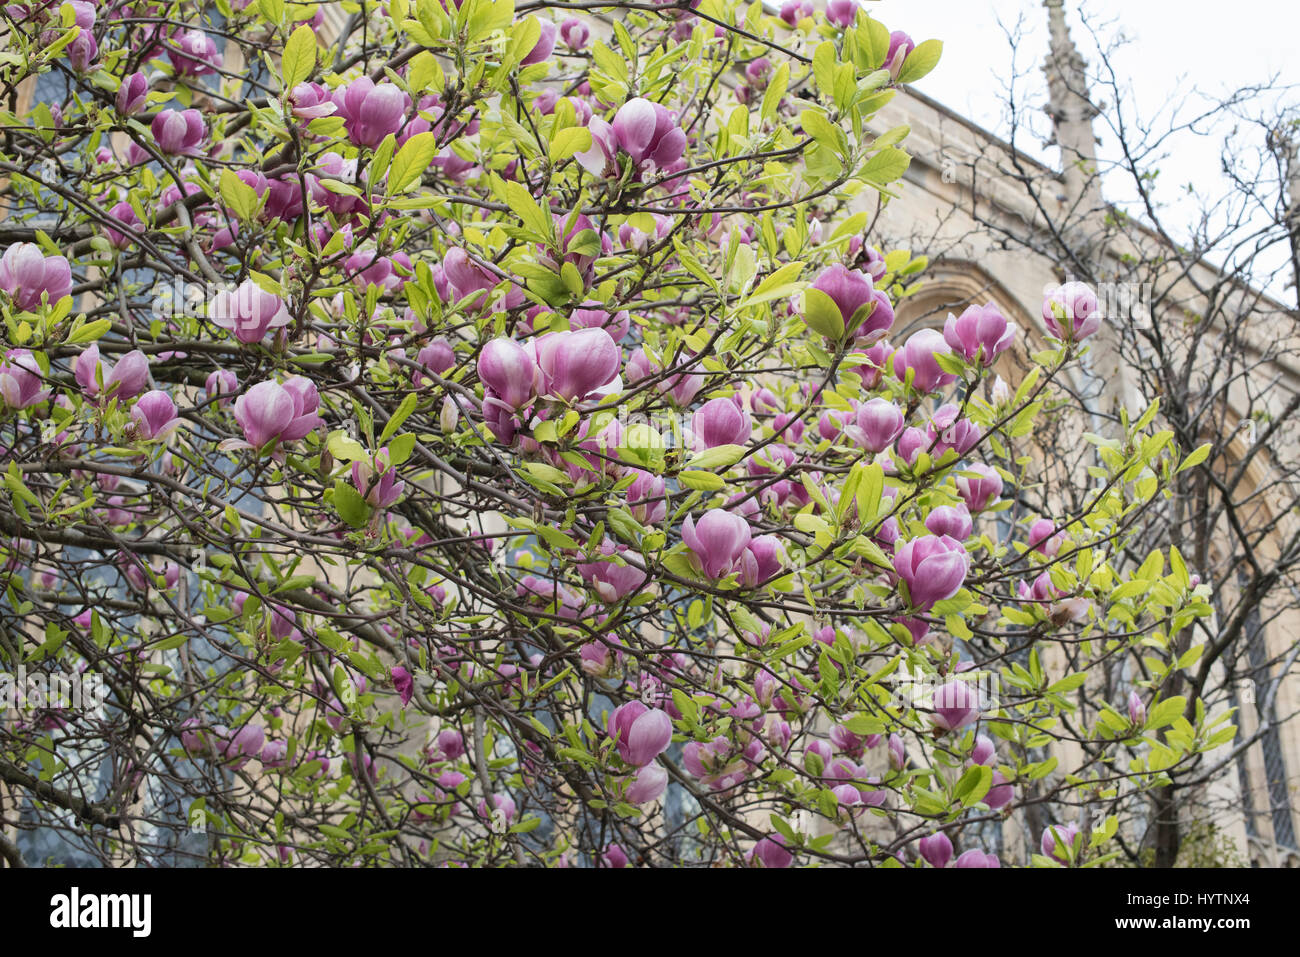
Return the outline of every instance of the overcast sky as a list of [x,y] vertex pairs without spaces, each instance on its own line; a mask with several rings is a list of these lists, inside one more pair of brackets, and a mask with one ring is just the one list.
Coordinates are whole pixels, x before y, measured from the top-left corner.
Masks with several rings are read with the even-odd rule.
[[[1276,93],[1271,99],[1300,105],[1300,4],[1290,0],[1235,0],[1231,3],[1187,0],[1066,0],[1067,18],[1076,44],[1094,71],[1099,63],[1097,48],[1078,16],[1081,5],[1104,39],[1121,33],[1130,40],[1111,60],[1118,76],[1132,84],[1125,99],[1126,108],[1148,118],[1172,102],[1193,103],[1192,86],[1214,95],[1275,78],[1298,89]],[[871,14],[891,29],[903,29],[918,41],[935,36],[945,42],[943,59],[934,72],[918,83],[920,90],[1000,136],[1008,134],[1001,94],[1012,61],[1005,27],[1012,30],[1019,19],[1024,31],[1015,62],[1034,106],[1046,102],[1046,89],[1041,67],[1047,52],[1047,11],[1038,0],[881,0],[866,5]],[[1227,189],[1220,167],[1220,148],[1232,122],[1225,118],[1207,139],[1186,135],[1170,143],[1170,155],[1161,162],[1161,197],[1171,203],[1169,219],[1188,221],[1195,209],[1179,197],[1177,188],[1191,182],[1204,192]],[[1017,144],[1054,166],[1059,163],[1057,153],[1030,139]],[[1124,183],[1107,181],[1107,199],[1123,202]],[[1099,125],[1103,152],[1112,144]],[[1262,143],[1262,133],[1251,130],[1249,135]]]

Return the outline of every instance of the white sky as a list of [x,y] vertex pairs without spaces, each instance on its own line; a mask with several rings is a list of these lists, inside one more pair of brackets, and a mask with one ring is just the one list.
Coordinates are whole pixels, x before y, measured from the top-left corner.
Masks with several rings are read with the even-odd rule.
[[[1123,33],[1130,41],[1111,59],[1117,76],[1131,85],[1124,102],[1130,117],[1150,117],[1172,102],[1194,104],[1193,87],[1215,95],[1275,78],[1278,85],[1295,85],[1272,95],[1271,101],[1300,105],[1300,4],[1290,0],[1083,0],[1065,0],[1071,36],[1093,72],[1101,61],[1094,42],[1078,16],[1081,5],[1103,39]],[[1001,96],[1010,71],[1011,49],[1003,25],[1011,30],[1022,17],[1023,39],[1015,58],[1022,98],[1036,107],[1046,102],[1046,88],[1041,67],[1047,52],[1047,13],[1040,0],[878,0],[865,5],[872,15],[891,29],[903,29],[917,41],[933,37],[944,40],[944,56],[936,70],[917,84],[918,89],[1001,137],[1009,133]],[[1171,142],[1167,157],[1160,162],[1159,197],[1171,204],[1165,225],[1186,226],[1195,216],[1195,206],[1180,196],[1180,188],[1190,183],[1206,194],[1228,189],[1220,165],[1220,149],[1233,121],[1223,118],[1206,138],[1184,135]],[[1027,136],[1017,145],[1054,166],[1058,163],[1056,151]],[[1112,176],[1106,182],[1107,198],[1121,203],[1132,193]],[[1262,130],[1240,127],[1256,147],[1264,142]],[[1114,141],[1098,122],[1103,156]],[[1040,114],[1036,129],[1046,130],[1046,118]]]

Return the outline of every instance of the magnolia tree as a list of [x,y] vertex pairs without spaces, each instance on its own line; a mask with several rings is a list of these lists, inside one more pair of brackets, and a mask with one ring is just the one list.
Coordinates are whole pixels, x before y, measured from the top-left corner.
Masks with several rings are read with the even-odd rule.
[[[875,246],[869,213],[906,171],[905,129],[873,129],[876,111],[937,64],[941,44],[892,32],[849,0],[790,0],[774,15],[758,3],[343,3],[342,29],[327,29],[319,8],[282,3],[35,3],[5,7],[2,304],[8,350],[0,367],[4,589],[0,652],[18,699],[0,733],[4,858],[20,864],[44,836],[102,863],[318,864],[1097,865],[1113,858],[1116,796],[1141,795],[1234,732],[1180,696],[1096,692],[1106,662],[1182,628],[1210,610],[1174,548],[1155,551],[1140,569],[1121,562],[1134,527],[1180,471],[1196,466],[1143,420],[1056,499],[1082,506],[1030,520],[1008,510],[1031,465],[1035,428],[1070,400],[1059,384],[1099,326],[1090,289],[1066,285],[1042,303],[1043,327],[1022,331],[979,302],[935,328],[890,341],[897,305],[924,282],[925,261]],[[986,846],[985,825],[1050,800],[1059,811],[1012,849]],[[1031,356],[1028,376],[992,387],[993,366],[1011,348]],[[68,685],[96,700],[65,702]]]
[[[1118,72],[1123,39],[1084,14],[1079,38],[1089,57],[1054,45],[1047,66],[1054,117],[1044,116],[1033,78],[1009,65],[1026,59],[1020,30],[1010,31],[1003,72],[1008,143],[1037,145],[1054,134],[1062,146],[1064,177],[995,147],[970,158],[969,168],[1017,188],[1000,196],[1039,217],[1031,228],[1011,227],[985,203],[970,207],[975,235],[913,236],[908,242],[941,258],[991,241],[1085,279],[1100,296],[1112,335],[1112,361],[1096,366],[1127,382],[1130,390],[1159,401],[1151,422],[1184,456],[1208,441],[1206,465],[1180,473],[1153,508],[1134,518],[1123,563],[1135,569],[1172,545],[1204,583],[1206,601],[1216,612],[1159,633],[1162,654],[1148,660],[1145,648],[1103,666],[1115,691],[1134,679],[1163,697],[1182,699],[1185,719],[1194,724],[1200,709],[1241,709],[1251,716],[1230,747],[1169,766],[1170,781],[1140,801],[1112,802],[1124,825],[1132,821],[1124,858],[1161,866],[1207,858],[1234,861],[1211,841],[1210,822],[1245,818],[1245,832],[1294,849],[1283,727],[1296,717],[1283,688],[1300,654],[1291,619],[1300,607],[1300,535],[1293,521],[1300,503],[1300,404],[1292,373],[1300,354],[1296,308],[1300,279],[1300,171],[1294,91],[1274,78],[1219,94],[1192,88],[1186,98],[1148,115],[1135,106],[1131,79]],[[1061,480],[1101,456],[1123,453],[1125,425],[1109,384],[1098,373],[1069,383],[1070,405],[1090,408],[1093,434],[1081,443],[1079,429],[1051,423],[1035,432],[1044,463],[1033,487],[1019,486],[1017,506],[1028,516],[1068,500],[1070,511],[1086,508],[1087,490]],[[1168,183],[1170,155],[1198,151],[1221,160],[1224,182]],[[1070,116],[1089,129],[1085,139],[1099,156],[1083,162],[1071,149]],[[1252,748],[1266,774],[1252,782],[1245,756]],[[1167,598],[1153,588],[1144,600],[1163,603]],[[982,175],[971,186],[985,191]]]

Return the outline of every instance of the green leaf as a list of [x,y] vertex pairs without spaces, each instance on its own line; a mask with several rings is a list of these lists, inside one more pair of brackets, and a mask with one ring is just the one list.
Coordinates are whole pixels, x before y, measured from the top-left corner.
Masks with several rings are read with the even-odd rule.
[[766,277],[740,304],[741,307],[753,306],[779,298],[788,298],[795,290],[795,283],[803,269],[805,263],[797,261],[786,264]]
[[420,178],[428,168],[438,149],[435,134],[431,132],[422,132],[410,137],[395,155],[389,172],[386,187],[389,194],[398,193]]
[[1153,731],[1158,730],[1170,724],[1186,710],[1186,698],[1182,696],[1174,696],[1163,700],[1149,709],[1146,728]]
[[885,185],[900,179],[906,171],[910,163],[910,156],[904,151],[895,147],[889,147],[878,152],[870,158],[861,170],[861,177],[873,185]]
[[1211,443],[1207,443],[1192,451],[1182,462],[1174,474],[1178,474],[1186,470],[1196,467],[1206,460],[1210,453],[1211,449]]
[[367,459],[369,457],[364,447],[357,441],[351,438],[342,430],[336,430],[330,433],[326,441],[326,446],[331,455],[337,460],[347,462]]
[[725,479],[713,472],[694,470],[682,471],[677,477],[680,483],[689,488],[707,491],[717,491],[723,489],[726,484]]
[[339,515],[346,523],[354,528],[363,528],[370,518],[370,507],[358,492],[348,483],[340,479],[335,481],[333,504]]
[[812,68],[819,92],[829,95],[834,92],[835,68],[839,57],[834,43],[828,40],[822,42],[814,52],[812,60]]
[[378,444],[384,444],[398,429],[414,411],[418,403],[418,399],[416,393],[408,393],[403,399],[397,409],[389,419],[382,432]]
[[819,109],[810,108],[802,111],[799,117],[799,123],[806,134],[811,137],[820,145],[838,155],[844,155],[847,151],[847,139],[842,129],[829,121],[824,112]]
[[906,58],[899,74],[897,82],[901,84],[909,84],[915,82],[931,72],[938,63],[942,54],[943,46],[942,40],[930,39],[918,44]]
[[1073,690],[1081,686],[1086,682],[1088,676],[1085,672],[1066,676],[1048,687],[1047,693],[1052,694],[1062,694]]
[[804,300],[803,319],[807,326],[814,331],[833,341],[838,341],[845,335],[845,325],[841,309],[830,296],[821,290],[810,286],[803,291]]
[[394,134],[388,134],[376,149],[368,171],[369,182],[378,183],[388,171],[397,145]]
[[227,168],[223,170],[219,182],[219,189],[222,200],[241,220],[252,220],[256,215],[258,204],[258,197],[256,191],[241,180],[233,170]]
[[404,433],[393,438],[389,443],[389,460],[392,465],[399,465],[408,460],[414,448],[417,436],[413,433]]
[[312,586],[316,583],[317,579],[316,575],[306,574],[298,574],[290,577],[281,583],[274,589],[273,594],[277,594],[285,592],[307,588]]
[[73,329],[65,341],[68,344],[76,344],[90,342],[97,340],[110,330],[112,325],[111,320],[107,319],[98,319],[82,325]]
[[551,215],[536,202],[526,188],[514,181],[506,181],[505,186],[506,203],[524,225],[525,229],[541,242],[551,242],[553,238],[553,220]]
[[992,785],[992,771],[989,767],[981,765],[972,765],[962,776],[958,781],[954,789],[954,799],[968,806],[975,804],[985,797]]
[[765,120],[770,120],[775,117],[777,108],[787,92],[790,74],[790,67],[788,62],[782,64],[770,80],[762,101],[760,116]]
[[701,469],[715,469],[721,467],[729,467],[742,459],[748,453],[748,446],[729,444],[717,446],[699,453],[690,459],[687,465],[692,468]]
[[310,77],[315,68],[317,59],[317,42],[315,32],[310,26],[303,24],[294,30],[286,43],[282,59],[282,75],[285,90],[289,90]]
[[548,146],[548,156],[553,163],[557,163],[574,155],[590,148],[592,143],[590,131],[585,127],[568,127],[557,132],[553,135]]

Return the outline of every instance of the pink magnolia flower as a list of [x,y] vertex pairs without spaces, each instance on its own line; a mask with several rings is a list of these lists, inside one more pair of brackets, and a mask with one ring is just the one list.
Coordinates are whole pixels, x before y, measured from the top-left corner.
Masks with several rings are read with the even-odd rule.
[[[636,593],[645,583],[648,577],[645,571],[630,564],[615,560],[602,560],[578,563],[577,567],[584,580],[593,588],[603,601],[612,604]],[[607,539],[600,550],[602,554],[614,559],[620,551],[627,551],[626,547],[619,549]]]
[[699,445],[703,448],[712,448],[730,444],[741,445],[748,441],[753,427],[748,411],[732,398],[715,398],[704,404],[693,416],[692,429]]
[[970,536],[973,528],[971,516],[965,505],[959,504],[954,506],[939,506],[933,509],[925,519],[925,526],[933,534],[963,541]]
[[537,364],[543,376],[543,392],[568,401],[579,401],[616,383],[622,361],[621,352],[611,335],[602,328],[588,328],[575,331],[548,333],[536,341]]
[[20,309],[29,311],[37,309],[46,295],[51,306],[70,293],[72,287],[70,264],[64,256],[46,256],[39,246],[33,243],[20,242],[9,246],[0,260],[0,289],[7,294]]
[[853,24],[860,6],[859,0],[829,0],[826,6],[826,18],[834,26],[845,30]]
[[417,352],[416,361],[434,374],[439,376],[455,366],[456,360],[454,350],[445,338],[440,337],[425,345]]
[[783,562],[780,537],[772,535],[761,535],[753,538],[741,556],[741,582],[748,587],[756,587],[770,580],[780,574],[783,568]]
[[[464,249],[454,246],[445,253],[442,265],[443,272],[451,290],[457,299],[463,299],[476,294],[480,294],[474,301],[486,308],[488,300],[487,294],[502,282],[502,278],[470,258]],[[507,309],[516,307],[523,302],[523,292],[515,285],[506,296],[504,304]]]
[[1044,299],[1042,310],[1043,319],[1050,332],[1059,339],[1067,341],[1080,341],[1096,333],[1101,326],[1102,318],[1098,299],[1094,291],[1084,283],[1072,281],[1048,291]]
[[960,474],[954,479],[958,492],[970,511],[977,512],[986,509],[997,500],[1003,490],[1003,482],[999,473],[993,467],[980,463],[976,463],[966,467],[963,471],[970,474]]
[[909,35],[902,31],[892,31],[890,38],[890,44],[881,68],[889,71],[892,78],[896,80],[908,55],[914,50],[916,45]]
[[351,276],[358,289],[364,290],[371,285],[378,287],[384,294],[392,294],[400,291],[413,270],[411,261],[404,252],[398,251],[388,256],[381,255],[372,246],[356,250],[344,263],[344,271]]
[[97,42],[93,34],[87,29],[83,28],[65,49],[70,64],[74,71],[81,73],[87,72],[94,63],[99,51]]
[[900,770],[905,766],[906,756],[905,744],[900,736],[896,733],[891,733],[888,742],[889,759],[890,767],[894,770]]
[[101,359],[98,344],[90,344],[74,362],[74,375],[85,396],[92,398],[101,395],[100,382],[103,387],[103,395],[125,401],[135,397],[143,390],[148,381],[149,363],[144,353],[137,349],[123,355],[116,364]]
[[333,97],[338,115],[342,117],[349,137],[356,146],[375,148],[390,134],[396,135],[401,129],[411,106],[410,97],[393,83],[376,84],[368,77],[362,77],[335,91]]
[[1054,558],[1058,553],[1062,544],[1064,536],[1056,531],[1054,523],[1048,519],[1037,519],[1030,526],[1027,538],[1027,543],[1030,548],[1050,558]]
[[903,431],[905,421],[903,413],[896,404],[880,397],[875,397],[859,406],[853,424],[845,427],[845,434],[866,449],[877,454],[881,453],[893,443]]
[[1001,810],[1014,799],[1014,788],[1000,771],[994,770],[992,776],[992,785],[983,800],[990,809],[996,811]]
[[480,800],[477,807],[478,813],[482,819],[491,821],[500,818],[508,825],[516,817],[517,809],[515,801],[508,795],[492,795],[493,811],[489,812],[487,801]]
[[744,749],[737,749],[726,737],[718,736],[707,742],[689,742],[683,747],[682,764],[686,770],[712,791],[725,791],[738,785],[748,776],[753,767],[761,758],[764,752],[761,742],[756,738]]
[[629,860],[626,854],[618,843],[610,843],[606,847],[600,858],[601,866],[608,868],[620,869],[627,867]]
[[1031,584],[1026,584],[1023,580],[1018,582],[1017,589],[1018,595],[1022,601],[1043,604],[1050,602],[1064,594],[1061,590],[1054,585],[1048,572],[1043,572],[1035,578]]
[[935,357],[942,353],[951,353],[952,349],[939,331],[932,329],[921,329],[911,335],[900,349],[894,352],[891,363],[893,373],[901,381],[905,381],[908,371],[913,373],[913,386],[918,392],[928,393],[941,386],[950,384],[956,380],[955,374],[944,372]]
[[1132,724],[1136,726],[1145,726],[1147,719],[1147,711],[1144,703],[1136,690],[1130,692],[1127,704],[1128,712]]
[[934,713],[930,718],[935,727],[944,731],[954,731],[977,720],[981,711],[981,696],[979,690],[970,684],[959,680],[954,680],[935,690],[933,703]]
[[[814,281],[812,287],[826,294],[838,307],[846,330],[854,331],[854,337],[871,340],[877,339],[891,328],[894,318],[893,309],[884,293],[875,289],[871,277],[857,270],[851,270],[837,262],[820,273]],[[871,306],[869,315],[854,323],[855,315]]]
[[131,412],[131,418],[135,426],[135,436],[146,440],[162,441],[169,437],[182,423],[173,400],[164,392],[160,390],[148,391],[138,399]]
[[542,62],[550,56],[556,43],[557,26],[553,21],[546,19],[539,20],[541,31],[537,43],[520,61],[520,66],[527,66]]
[[616,742],[620,755],[626,763],[636,767],[642,767],[649,764],[670,745],[673,731],[671,718],[663,711],[650,708],[639,701],[632,701],[618,707],[608,716],[607,731],[609,736]]
[[981,734],[977,736],[970,760],[974,765],[989,765],[996,756],[995,744],[987,735]]
[[815,7],[811,0],[786,0],[781,6],[779,12],[780,19],[790,27],[795,27],[801,19],[813,16]]
[[142,228],[142,223],[129,202],[121,201],[112,206],[108,211],[108,217],[118,225],[121,229],[106,225],[102,227],[105,235],[111,245],[120,250],[128,248],[134,240],[128,233],[132,231],[137,232]]
[[151,131],[158,149],[167,154],[182,155],[196,155],[207,131],[202,115],[197,109],[188,109],[181,111],[167,109],[159,112],[154,118],[151,125]]
[[1014,340],[1015,330],[992,302],[982,306],[969,306],[958,318],[949,313],[943,334],[945,340],[955,353],[962,356],[969,362],[977,362],[985,367],[990,366],[999,354],[1009,348]]
[[1000,868],[1000,861],[995,854],[985,852],[979,849],[972,849],[962,853],[953,864],[954,868]]
[[246,447],[260,450],[272,442],[293,441],[304,437],[323,422],[318,414],[319,398],[315,384],[303,377],[295,376],[282,385],[271,381],[261,382],[253,386],[235,401],[234,417],[245,434],[245,442],[239,444],[228,440],[221,446],[227,448]]
[[895,571],[907,585],[912,608],[925,611],[935,603],[955,595],[965,580],[968,566],[968,555],[961,542],[948,536],[927,535],[906,542],[897,548],[893,562]]
[[[1043,854],[1063,864],[1069,864],[1072,855],[1076,854],[1081,849],[1075,846],[1080,833],[1078,827],[1072,824],[1065,825],[1051,825],[1044,830],[1040,844]],[[1064,849],[1058,849],[1058,841],[1060,846]]]
[[666,515],[666,485],[662,478],[644,470],[638,469],[627,469],[628,474],[635,476],[633,482],[624,491],[629,512],[642,524],[652,525],[662,521]]
[[647,764],[636,772],[625,795],[626,800],[630,803],[640,805],[648,803],[657,799],[665,792],[668,781],[668,771],[657,764]]
[[252,344],[262,341],[268,331],[288,325],[291,319],[284,302],[280,297],[261,289],[251,279],[245,281],[233,291],[222,291],[215,296],[210,305],[209,314],[214,324],[231,332],[238,341],[244,344]]
[[749,524],[743,517],[721,508],[713,508],[706,512],[697,524],[689,514],[682,526],[682,539],[700,562],[706,575],[715,579],[723,578],[735,570],[752,538],[752,533]]
[[210,373],[205,382],[205,394],[210,401],[214,401],[223,406],[228,405],[238,390],[239,384],[236,373],[230,370],[218,369]]
[[403,666],[395,666],[389,671],[395,688],[404,706],[408,704],[414,692],[414,679],[410,672]]
[[135,72],[121,80],[116,98],[117,111],[125,116],[130,116],[140,112],[146,106],[149,89],[149,82],[143,73]]
[[259,756],[265,742],[265,730],[259,725],[247,724],[220,737],[225,738],[217,745],[221,756],[242,766],[251,758]]
[[480,353],[477,366],[478,375],[488,395],[488,401],[498,403],[510,412],[514,412],[528,404],[540,390],[542,383],[542,374],[532,356],[518,343],[506,337],[499,337],[486,343]]
[[573,52],[579,52],[585,47],[590,35],[590,29],[582,20],[575,18],[569,18],[558,28],[561,41]]
[[777,833],[763,838],[756,843],[747,856],[752,864],[766,868],[789,868],[792,864],[795,856],[787,849],[785,839],[781,834]]
[[337,106],[331,98],[328,90],[319,83],[305,82],[295,85],[290,91],[286,99],[295,118],[306,121],[334,114],[337,110]]
[[610,123],[599,117],[593,117],[587,124],[592,136],[592,147],[576,156],[579,163],[595,176],[617,175],[617,157],[623,153],[630,158],[637,179],[671,167],[681,159],[686,147],[686,133],[678,127],[674,116],[661,105],[637,96],[621,106]]
[[919,851],[922,858],[934,868],[944,868],[952,858],[953,848],[951,841],[945,833],[941,831],[921,839],[918,843]]
[[389,449],[386,445],[375,453],[373,464],[359,460],[352,462],[351,477],[354,486],[368,504],[375,508],[386,508],[400,500],[406,484],[398,479],[396,469],[391,465]]
[[617,341],[626,337],[630,329],[630,315],[625,309],[612,314],[592,302],[573,310],[570,315],[570,327],[574,330],[586,328],[603,328]]
[[933,413],[926,429],[927,445],[932,446],[932,455],[937,459],[949,450],[954,450],[960,456],[964,455],[976,446],[983,437],[983,430],[969,419],[960,416],[959,406],[949,403],[942,406]]
[[167,55],[178,75],[196,77],[211,74],[222,66],[223,58],[214,40],[201,30],[191,29],[183,32],[179,38],[173,38],[172,42],[176,46],[167,48]]

